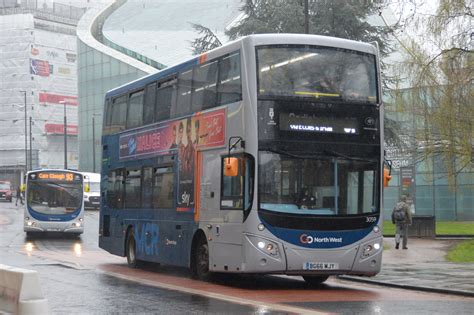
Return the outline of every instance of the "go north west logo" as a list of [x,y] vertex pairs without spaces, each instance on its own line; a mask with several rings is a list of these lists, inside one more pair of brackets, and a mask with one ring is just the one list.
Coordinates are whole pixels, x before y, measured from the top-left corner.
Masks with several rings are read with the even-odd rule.
[[314,237],[306,234],[302,234],[300,237],[300,242],[303,244],[322,243],[342,243],[342,237]]

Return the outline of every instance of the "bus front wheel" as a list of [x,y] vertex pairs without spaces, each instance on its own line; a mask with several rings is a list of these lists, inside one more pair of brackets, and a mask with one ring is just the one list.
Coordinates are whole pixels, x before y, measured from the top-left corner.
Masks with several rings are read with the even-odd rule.
[[126,246],[126,254],[128,266],[132,268],[136,268],[139,267],[139,262],[136,257],[136,243],[135,241],[133,229],[131,229],[128,234]]
[[316,287],[319,286],[328,279],[329,276],[303,276],[303,278],[308,285],[312,287]]
[[209,248],[205,238],[201,238],[196,246],[194,262],[195,264],[194,269],[194,273],[196,277],[200,280],[205,281],[209,281],[212,274],[209,269]]

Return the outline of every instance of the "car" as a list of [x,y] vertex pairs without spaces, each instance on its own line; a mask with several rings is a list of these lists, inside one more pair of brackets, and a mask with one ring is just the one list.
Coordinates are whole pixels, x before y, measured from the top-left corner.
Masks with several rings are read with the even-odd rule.
[[9,181],[0,181],[0,200],[4,200],[7,201],[12,202],[12,193],[11,182]]

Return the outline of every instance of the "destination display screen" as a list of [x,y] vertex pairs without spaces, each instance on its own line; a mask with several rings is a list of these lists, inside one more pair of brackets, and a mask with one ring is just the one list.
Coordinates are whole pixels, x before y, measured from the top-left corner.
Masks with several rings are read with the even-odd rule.
[[279,120],[279,126],[280,130],[287,131],[317,133],[329,133],[358,135],[360,131],[358,120],[353,117],[331,117],[311,116],[306,114],[284,113],[280,113]]
[[65,182],[80,181],[81,179],[81,175],[72,173],[64,172],[40,172],[38,173],[34,173],[29,175],[29,179],[32,180],[41,180],[56,181]]

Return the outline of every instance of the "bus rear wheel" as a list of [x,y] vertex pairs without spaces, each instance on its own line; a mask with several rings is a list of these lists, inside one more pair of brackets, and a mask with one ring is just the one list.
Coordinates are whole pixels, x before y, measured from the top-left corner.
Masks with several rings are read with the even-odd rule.
[[308,285],[312,287],[317,287],[319,286],[327,280],[329,276],[303,276],[303,278]]
[[136,243],[135,241],[133,229],[131,229],[128,234],[126,246],[126,254],[128,266],[132,268],[138,268],[139,266],[139,260],[137,260],[136,255]]
[[196,278],[202,281],[210,281],[212,274],[209,268],[209,248],[207,243],[205,239],[201,238],[198,242],[194,253],[195,253],[194,261],[195,265],[193,269]]

